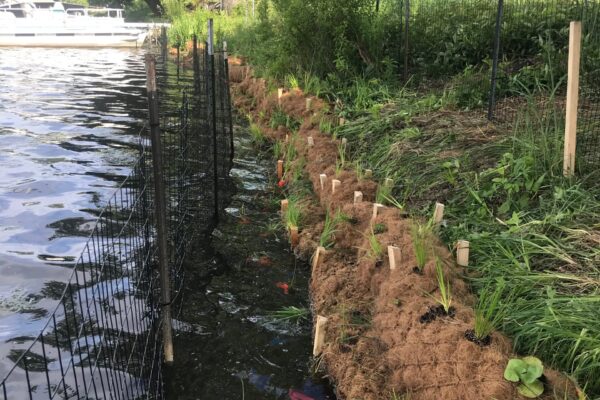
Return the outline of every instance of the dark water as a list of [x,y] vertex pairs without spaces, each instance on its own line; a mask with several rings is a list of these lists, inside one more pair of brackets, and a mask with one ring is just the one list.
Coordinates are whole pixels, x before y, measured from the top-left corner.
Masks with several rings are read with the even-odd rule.
[[19,336],[36,336],[47,319],[46,311],[56,306],[55,297],[68,277],[73,259],[78,257],[94,225],[96,211],[102,207],[116,185],[129,171],[138,153],[133,149],[145,114],[146,102],[144,95],[145,78],[142,53],[138,51],[109,49],[96,50],[54,49],[0,49],[0,246],[0,379],[10,364],[5,358],[10,346],[6,341]]
[[[182,312],[175,341],[175,365],[167,372],[168,399],[228,400],[233,399],[255,400],[262,399],[322,400],[335,398],[325,382],[317,380],[311,373],[312,345],[310,319],[297,323],[276,320],[271,313],[285,306],[310,307],[308,295],[309,266],[296,260],[288,245],[279,223],[277,199],[274,192],[276,185],[268,180],[273,168],[272,160],[260,158],[249,140],[246,126],[236,128],[236,155],[235,166],[232,170],[236,191],[224,217],[212,236],[201,241],[186,266],[187,280]],[[281,283],[289,284],[287,294]]]

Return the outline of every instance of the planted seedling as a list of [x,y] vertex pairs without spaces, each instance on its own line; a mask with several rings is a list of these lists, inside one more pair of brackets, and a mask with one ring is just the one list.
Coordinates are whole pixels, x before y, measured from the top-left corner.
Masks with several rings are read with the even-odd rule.
[[433,297],[435,301],[441,305],[446,315],[449,315],[451,307],[452,302],[452,298],[450,282],[446,279],[444,275],[442,263],[438,256],[436,259],[435,264],[436,272],[436,276],[440,293],[438,297]]
[[336,161],[336,171],[335,173],[336,177],[340,177],[339,176],[344,169],[346,165],[346,146],[342,143],[341,142],[338,146],[338,155]]
[[511,382],[520,383],[516,390],[523,396],[529,398],[536,398],[542,395],[544,391],[543,383],[539,379],[543,373],[544,368],[542,362],[536,357],[529,356],[521,359],[510,359],[504,372],[504,378]]
[[274,320],[279,321],[292,321],[298,324],[303,320],[307,320],[310,312],[307,308],[303,307],[287,306],[289,307],[283,307],[277,311],[273,311],[271,314]]
[[291,227],[299,227],[301,216],[301,208],[298,199],[292,196],[288,197],[288,206],[286,211],[284,215],[284,219],[286,223],[286,227],[289,229]]
[[489,286],[480,292],[479,299],[475,308],[475,312],[474,329],[469,330],[465,333],[465,337],[469,340],[481,346],[488,346],[491,342],[491,334],[499,325],[503,319],[505,313],[501,305],[501,299],[505,286],[505,282],[500,279],[493,290]]
[[373,260],[377,263],[380,263],[383,257],[384,249],[377,237],[372,227],[370,234],[368,236],[369,247],[367,251],[369,258]]
[[376,196],[376,203],[383,204],[387,204],[388,199],[392,197],[392,187],[388,185],[382,184],[380,184],[377,189]]
[[387,226],[383,223],[378,223],[373,226],[373,230],[375,234],[379,234],[383,233],[387,231]]
[[411,234],[413,245],[413,249],[417,264],[414,271],[420,274],[422,274],[424,267],[428,260],[427,241],[429,240],[431,228],[430,228],[429,224],[425,224],[415,221],[411,227]]
[[337,230],[338,225],[342,219],[342,215],[339,210],[335,214],[332,218],[330,211],[327,209],[325,221],[319,244],[322,247],[326,248],[331,248],[334,244],[334,235]]

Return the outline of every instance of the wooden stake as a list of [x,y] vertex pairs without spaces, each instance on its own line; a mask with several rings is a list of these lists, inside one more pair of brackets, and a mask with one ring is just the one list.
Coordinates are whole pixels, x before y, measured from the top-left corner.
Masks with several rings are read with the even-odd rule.
[[306,110],[309,111],[311,110],[312,104],[312,98],[307,98],[306,101]]
[[321,246],[318,246],[313,256],[312,263],[312,269],[314,270],[319,264],[321,254],[325,252],[325,248]]
[[327,180],[327,175],[325,174],[320,174],[320,178],[321,190],[322,191],[324,190],[325,184]]
[[291,247],[294,248],[298,245],[299,242],[298,227],[294,226],[290,226],[289,228],[289,232],[290,238]]
[[383,205],[378,203],[374,203],[373,206],[373,212],[372,219],[375,219],[378,215],[379,211],[384,209],[386,207]]
[[364,178],[367,179],[371,179],[373,175],[373,171],[370,169],[366,169],[364,172]]
[[360,191],[355,191],[354,194],[354,204],[355,204],[359,203],[363,201],[363,193]]
[[433,220],[435,224],[438,224],[442,222],[444,213],[444,208],[445,208],[444,204],[437,202],[436,203],[435,208],[433,216]]
[[457,264],[464,267],[468,266],[469,260],[469,249],[470,243],[467,241],[462,240],[457,242]]
[[341,143],[344,148],[347,147],[348,140],[346,139],[348,138],[342,138]]
[[278,180],[282,180],[283,176],[283,160],[278,160],[277,163],[277,176]]
[[288,143],[289,141],[289,134],[286,134],[285,139],[285,143]]
[[307,139],[307,142],[309,147],[313,147],[314,145],[314,138],[311,136],[310,135]]
[[333,179],[332,182],[332,194],[334,194],[335,193],[337,188],[339,188],[341,185],[341,181],[337,180],[338,179]]
[[577,117],[579,94],[579,82],[580,68],[581,46],[581,21],[572,21],[570,25],[569,46],[568,73],[566,111],[565,136],[564,150],[563,173],[566,176],[573,176],[575,168],[576,136],[577,126]]
[[388,246],[388,255],[390,266],[390,270],[395,270],[400,263],[401,261],[401,249],[398,247],[392,246]]
[[283,96],[284,89],[283,88],[279,88],[278,91],[278,104],[281,105],[281,100]]
[[288,206],[289,203],[287,199],[283,199],[285,200],[281,200],[281,213],[283,216],[287,212]]
[[339,118],[339,126],[341,126],[345,125],[345,121],[346,122],[345,118]]
[[386,178],[384,181],[384,186],[388,188],[392,188],[394,184],[394,181],[390,178]]
[[325,341],[325,327],[328,320],[327,318],[319,315],[316,322],[315,329],[315,334],[313,350],[313,356],[318,356],[322,351]]

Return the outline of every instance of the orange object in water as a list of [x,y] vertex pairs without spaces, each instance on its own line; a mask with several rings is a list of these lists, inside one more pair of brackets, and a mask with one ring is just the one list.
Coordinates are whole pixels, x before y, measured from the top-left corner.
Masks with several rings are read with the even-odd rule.
[[314,398],[304,394],[298,391],[291,389],[290,389],[288,393],[288,397],[289,396],[291,400],[315,400]]
[[287,295],[289,294],[289,286],[287,283],[281,282],[277,282],[276,285],[278,288],[282,289],[284,294]]

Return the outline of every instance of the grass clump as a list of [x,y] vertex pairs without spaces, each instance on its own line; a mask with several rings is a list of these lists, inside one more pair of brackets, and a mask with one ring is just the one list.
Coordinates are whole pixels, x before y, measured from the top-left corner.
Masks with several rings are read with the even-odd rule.
[[367,250],[367,254],[369,259],[376,261],[380,261],[383,257],[384,251],[383,245],[379,241],[372,227],[370,232],[367,236],[369,248],[368,246]]
[[253,143],[259,146],[265,143],[265,139],[266,141],[265,137],[260,128],[257,124],[251,123],[249,128]]
[[428,241],[431,240],[431,228],[429,224],[414,221],[411,226],[411,234],[413,249],[417,264],[416,267],[419,273],[422,273],[425,266],[428,260],[429,252],[429,245]]
[[277,321],[290,321],[294,322],[298,324],[302,321],[306,321],[310,314],[309,308],[303,307],[287,306],[275,311],[271,312],[273,319]]
[[478,301],[475,307],[475,314],[473,334],[478,341],[483,341],[490,337],[491,333],[500,326],[505,314],[501,301],[503,293],[505,289],[505,281],[501,279],[496,282],[495,287],[490,286],[480,291]]
[[344,220],[343,216],[339,210],[337,210],[333,217],[328,209],[326,215],[324,226],[319,241],[319,245],[327,249],[333,247],[335,240],[335,233],[337,232],[337,228],[340,222]]
[[288,200],[288,206],[286,211],[284,214],[284,220],[287,228],[294,227],[299,227],[301,222],[302,214],[302,208],[300,198],[294,195],[290,195],[287,200]]
[[440,259],[436,257],[435,265],[436,273],[436,277],[438,284],[438,288],[440,293],[439,296],[432,296],[435,301],[443,307],[444,311],[448,316],[452,302],[452,296],[450,284],[449,280],[446,279],[444,275],[442,263]]

